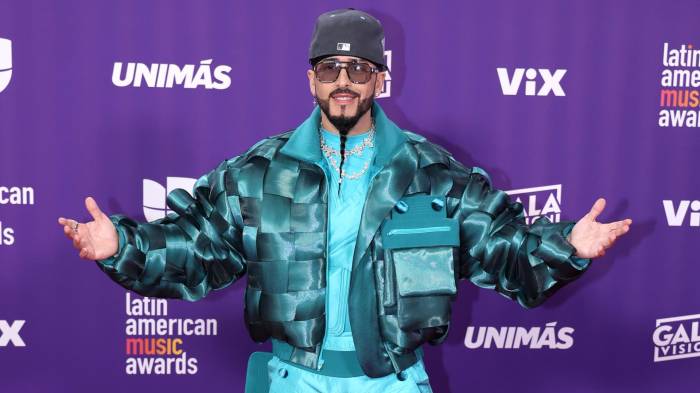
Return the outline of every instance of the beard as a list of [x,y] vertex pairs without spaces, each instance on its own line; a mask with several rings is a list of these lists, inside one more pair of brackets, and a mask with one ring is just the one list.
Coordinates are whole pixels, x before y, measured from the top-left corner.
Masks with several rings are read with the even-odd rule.
[[321,109],[331,123],[339,132],[341,136],[346,136],[351,129],[356,125],[359,120],[372,106],[374,99],[374,92],[363,100],[360,100],[355,115],[351,116],[340,115],[336,116],[331,115],[330,110],[330,103],[331,97],[335,94],[342,93],[351,94],[357,97],[357,94],[347,89],[337,89],[330,93],[328,99],[324,100],[315,95],[315,98]]

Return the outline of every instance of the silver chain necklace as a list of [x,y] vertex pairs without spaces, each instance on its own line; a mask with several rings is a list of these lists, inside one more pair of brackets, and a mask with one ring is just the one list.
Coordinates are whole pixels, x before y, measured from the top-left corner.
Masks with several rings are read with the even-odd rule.
[[[340,175],[339,183],[341,183],[344,177],[353,180],[354,180],[362,176],[367,170],[369,166],[369,160],[366,160],[362,169],[354,173],[346,174],[345,170],[340,168],[335,156],[340,156],[340,152],[326,144],[319,124],[319,131],[321,150],[328,159],[331,165]],[[361,143],[355,146],[351,149],[345,151],[344,155],[345,159],[353,155],[361,156],[364,149],[368,147],[374,147],[374,137],[375,131],[374,122],[368,132],[368,134]]]

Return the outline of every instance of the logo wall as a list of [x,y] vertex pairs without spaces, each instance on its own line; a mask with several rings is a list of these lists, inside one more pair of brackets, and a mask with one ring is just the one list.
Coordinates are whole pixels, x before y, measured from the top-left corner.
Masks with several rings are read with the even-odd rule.
[[12,74],[12,48],[11,41],[8,39],[0,38],[0,92],[4,91],[9,84]]
[[654,353],[654,362],[667,361],[695,357],[700,357],[700,314],[659,319],[656,320],[656,327],[653,333]]
[[187,345],[191,336],[214,336],[218,334],[218,320],[213,318],[169,318],[168,303],[166,299],[132,296],[128,291],[125,295],[126,314],[125,333],[125,352],[126,356],[125,371],[126,375],[167,375],[171,374],[186,375],[192,375],[198,373],[198,359],[187,352]]
[[[4,186],[0,186],[0,206],[5,205],[34,205],[34,190],[32,187]],[[15,234],[14,229],[2,221],[2,217],[0,217],[0,246],[12,246],[15,242]]]
[[[517,95],[521,93],[527,96],[547,96],[551,94],[558,96],[564,96],[566,95],[560,82],[568,70],[565,69],[557,69],[553,72],[548,69],[542,68],[537,69],[533,68],[515,68],[509,75],[509,70],[504,67],[498,67],[497,72],[503,96],[504,95]],[[519,89],[523,83],[523,77],[526,79],[524,83],[524,90]]]
[[498,327],[488,326],[475,327],[471,326],[467,327],[464,343],[465,347],[469,349],[487,348],[510,349],[568,349],[572,347],[574,343],[573,334],[575,330],[571,327],[557,327],[557,322],[548,322],[544,328],[538,326],[527,328],[519,326]]
[[658,122],[659,127],[700,127],[698,106],[700,108],[700,90],[696,89],[700,86],[700,50],[694,49],[692,44],[682,45],[678,48],[673,48],[666,42],[663,47],[662,63],[664,68],[661,73],[660,107]]
[[[683,226],[700,227],[700,200],[681,200],[676,203],[672,200],[662,200],[664,211],[667,221],[668,226],[674,227]],[[685,220],[687,216],[689,220]]]
[[385,78],[381,94],[376,98],[383,98],[391,96],[391,86],[392,80],[391,76],[392,60],[392,50],[385,50],[384,55],[386,63],[388,69],[385,73]]
[[129,62],[130,63],[115,62],[112,75],[112,83],[119,88],[128,86],[139,87],[143,86],[153,88],[171,88],[179,86],[189,89],[200,88],[222,90],[231,86],[231,80],[229,74],[232,68],[226,64],[212,67],[213,59],[206,59],[197,64],[188,64],[181,66],[174,64],[161,64],[157,63],[149,64]]
[[19,333],[21,329],[24,325],[26,321],[24,320],[15,320],[10,323],[6,320],[0,320],[0,347],[6,347],[11,344],[16,347],[25,347],[26,345],[22,339]]
[[182,188],[192,195],[192,190],[196,181],[194,178],[180,177],[166,177],[166,188],[154,180],[146,179],[143,180],[143,212],[146,220],[150,222],[159,219],[163,218],[172,211],[167,208],[166,199],[168,194],[175,189]]
[[[30,187],[12,187],[0,186],[0,205],[17,205],[34,204],[34,190]],[[12,74],[12,43],[10,39],[0,38],[0,93],[6,89],[10,82]],[[0,216],[0,246],[12,246],[15,242],[15,236],[14,229],[2,221]]]
[[505,192],[515,201],[522,204],[526,224],[531,225],[538,219],[542,217],[546,217],[552,222],[559,222],[561,217],[561,204],[562,184],[551,185],[511,190]]

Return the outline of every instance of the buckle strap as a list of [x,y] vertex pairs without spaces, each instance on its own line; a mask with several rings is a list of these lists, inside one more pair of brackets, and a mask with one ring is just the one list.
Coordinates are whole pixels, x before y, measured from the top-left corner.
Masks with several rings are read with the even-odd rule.
[[[311,368],[302,363],[307,363],[294,354],[298,352],[306,352],[280,340],[272,340],[272,353],[276,356],[283,362],[312,373],[327,376],[345,378],[355,377],[365,375],[360,365],[355,351],[336,351],[324,349],[323,354],[324,361],[320,369]],[[301,359],[302,364],[296,361]],[[313,357],[314,353],[308,353]]]

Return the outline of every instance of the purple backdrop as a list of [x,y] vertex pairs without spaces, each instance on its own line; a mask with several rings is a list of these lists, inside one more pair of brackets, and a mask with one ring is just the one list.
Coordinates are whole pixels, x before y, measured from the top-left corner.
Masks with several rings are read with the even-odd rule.
[[[493,292],[462,281],[448,340],[439,347],[425,347],[427,367],[435,392],[660,392],[697,390],[700,347],[697,329],[700,311],[696,248],[700,214],[697,164],[700,134],[692,119],[698,106],[661,105],[663,71],[700,70],[698,64],[672,65],[672,57],[698,42],[698,1],[592,1],[386,2],[156,1],[99,2],[78,0],[0,2],[0,113],[0,392],[124,391],[243,391],[246,360],[251,351],[270,349],[269,343],[257,345],[249,338],[243,323],[243,280],[196,303],[168,300],[168,319],[215,318],[217,334],[181,337],[187,358],[196,359],[196,372],[146,375],[143,368],[129,376],[128,363],[164,362],[176,355],[136,356],[127,355],[125,292],[88,261],[80,259],[56,223],[59,216],[89,219],[82,200],[92,194],[107,214],[122,213],[144,222],[144,205],[153,214],[163,213],[166,190],[200,176],[264,137],[294,128],[314,109],[306,78],[308,45],[316,15],[349,4],[377,16],[385,27],[391,80],[379,102],[399,126],[422,134],[451,151],[462,163],[484,167],[491,175],[495,186],[521,198],[530,214],[547,213],[574,221],[586,213],[598,196],[609,201],[600,221],[633,218],[632,229],[578,281],[566,287],[541,307],[529,311]],[[115,64],[142,63],[141,68],[190,70],[192,80],[166,87],[167,74],[122,87],[113,75]],[[501,343],[465,345],[466,332],[509,328],[540,334],[517,349]],[[570,339],[551,341],[550,333]],[[668,115],[676,119],[667,125],[661,120]],[[25,198],[14,198],[23,186]]]

